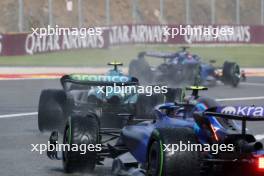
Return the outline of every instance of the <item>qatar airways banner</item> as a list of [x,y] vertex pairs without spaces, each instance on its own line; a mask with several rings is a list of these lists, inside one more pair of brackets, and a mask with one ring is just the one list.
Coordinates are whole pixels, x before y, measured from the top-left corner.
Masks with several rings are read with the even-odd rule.
[[27,33],[21,34],[6,34],[0,35],[0,55],[6,56],[11,55],[31,55],[39,53],[44,53],[57,51],[68,50],[88,48],[107,48],[109,45],[105,39],[107,37],[104,33],[101,35],[96,35],[83,38],[75,35],[54,35],[40,36]]
[[102,27],[102,30],[96,35],[85,35],[85,37],[79,33],[64,34],[38,35],[38,33],[3,34],[0,34],[0,55],[4,56],[15,55],[31,55],[41,53],[78,49],[91,49],[95,48],[100,49],[108,48],[114,46],[119,46],[129,44],[205,44],[264,44],[264,26],[233,25],[158,25],[116,25],[118,26]]

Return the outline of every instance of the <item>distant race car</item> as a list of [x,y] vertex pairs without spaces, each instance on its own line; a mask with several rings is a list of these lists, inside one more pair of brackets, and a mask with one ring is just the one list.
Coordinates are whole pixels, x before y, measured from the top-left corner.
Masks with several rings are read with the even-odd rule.
[[[58,152],[54,150],[48,153],[49,158],[65,160],[65,156],[75,158],[71,166],[85,167],[91,170],[97,165],[103,165],[102,161],[106,158],[114,158],[112,171],[115,175],[138,176],[173,176],[177,175],[181,176],[222,175],[242,175],[240,176],[253,175],[260,176],[264,174],[264,152],[262,143],[256,141],[254,136],[246,133],[246,121],[264,121],[264,107],[247,106],[219,106],[213,99],[199,96],[198,92],[207,88],[197,86],[188,88],[193,91],[191,96],[187,96],[179,102],[173,103],[167,103],[156,106],[155,111],[156,117],[151,120],[147,118],[136,118],[131,114],[126,113],[120,114],[126,122],[126,125],[120,130],[109,129],[99,130],[97,122],[88,117],[83,117],[81,121],[75,121],[79,126],[70,137],[78,136],[78,131],[85,140],[88,136],[90,140],[79,141],[73,138],[71,144],[96,144],[101,142],[99,139],[105,138],[106,141],[116,140],[118,141],[103,146],[101,151],[91,151],[82,156],[79,152],[63,153],[61,158]],[[177,144],[183,144],[191,146],[207,146],[207,150],[204,148],[197,149],[188,147],[181,151],[175,149]],[[58,144],[58,133],[53,133],[50,138],[50,143],[54,144]],[[242,121],[242,126],[238,125],[234,120]],[[106,134],[110,136],[107,140]]]
[[117,68],[123,64],[122,63],[114,62],[107,64],[115,67],[109,70],[105,75],[72,74],[63,76],[60,81],[63,89],[52,89],[42,90],[39,101],[38,114],[38,126],[40,131],[52,131],[56,130],[63,131],[70,115],[79,113],[83,115],[91,112],[100,119],[101,127],[122,127],[122,120],[116,115],[121,112],[127,112],[135,114],[142,115],[146,113],[156,105],[164,101],[163,95],[159,94],[147,97],[145,94],[127,93],[117,93],[113,92],[109,94],[106,94],[106,86],[111,87],[115,85],[124,86],[135,86],[139,85],[138,78],[125,75]]
[[[188,48],[183,46],[181,51],[173,53],[163,52],[140,52],[137,58],[131,61],[129,68],[129,75],[135,76],[142,82],[146,84],[165,84],[170,86],[181,85],[179,84],[188,85],[197,85],[212,86],[216,85],[217,79],[225,84],[234,86],[234,87],[238,86],[241,77],[240,68],[238,64],[234,62],[225,61],[223,65],[222,71],[221,75],[217,70],[219,69],[212,65],[215,61],[212,60],[208,63],[203,62],[199,56],[194,54],[190,54],[186,49]],[[164,59],[164,63],[161,64],[156,67],[151,67],[147,61],[146,62],[145,56]],[[243,80],[245,80],[245,75],[243,71]]]

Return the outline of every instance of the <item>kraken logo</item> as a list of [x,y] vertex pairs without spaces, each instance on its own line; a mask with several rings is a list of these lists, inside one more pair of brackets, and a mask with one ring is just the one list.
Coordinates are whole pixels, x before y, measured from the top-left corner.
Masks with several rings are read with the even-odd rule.
[[233,115],[236,114],[236,108],[231,106],[228,106],[224,108],[221,110],[221,113],[225,114],[229,114]]

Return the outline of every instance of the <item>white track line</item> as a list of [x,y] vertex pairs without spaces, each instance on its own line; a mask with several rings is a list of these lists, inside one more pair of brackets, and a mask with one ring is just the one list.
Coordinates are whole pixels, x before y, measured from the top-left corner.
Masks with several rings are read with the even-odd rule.
[[225,98],[217,99],[215,100],[219,102],[226,101],[238,101],[253,100],[264,100],[264,96],[261,96],[257,97],[245,97],[231,98]]
[[244,82],[245,83],[241,83],[241,85],[245,85],[256,86],[264,86],[264,83],[256,83]]
[[24,113],[10,114],[0,115],[0,119],[9,118],[17,117],[30,116],[34,116],[38,114],[37,112],[27,112],[29,113]]

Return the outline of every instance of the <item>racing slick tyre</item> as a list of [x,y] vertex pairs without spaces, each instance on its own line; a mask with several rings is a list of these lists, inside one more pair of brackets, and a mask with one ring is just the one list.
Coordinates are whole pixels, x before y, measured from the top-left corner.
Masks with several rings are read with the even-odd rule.
[[151,69],[149,65],[145,60],[146,59],[135,59],[131,61],[129,65],[129,75],[132,76],[133,76],[139,79],[141,84],[148,84],[152,82],[152,73]]
[[[63,140],[63,144],[69,144],[70,148],[63,151],[63,165],[65,173],[80,172],[92,172],[96,166],[97,160],[97,151],[99,151],[100,147],[98,143],[99,141],[99,123],[96,117],[92,116],[88,116],[84,117],[82,116],[77,115],[70,117],[67,123],[65,128]],[[85,146],[85,151],[81,150],[81,146]],[[72,148],[75,147],[78,146],[78,150]],[[87,150],[91,147],[95,149]]]
[[38,127],[41,132],[48,131],[54,131],[58,130],[59,131],[63,131],[66,119],[65,115],[64,108],[66,104],[66,95],[64,91],[62,90],[50,89],[46,89],[48,90],[42,90],[39,100],[38,111]]
[[193,144],[197,143],[197,141],[194,133],[191,129],[187,128],[160,128],[153,132],[152,139],[148,151],[148,158],[147,175],[150,176],[200,176],[200,152],[194,151],[180,151],[178,150],[173,152],[168,150],[163,146],[170,145],[169,150],[173,149],[172,144],[180,144],[181,141],[183,145],[184,144]]
[[240,67],[234,62],[229,62],[225,61],[223,67],[223,80],[224,84],[229,84],[233,86],[233,87],[237,87],[240,81]]

